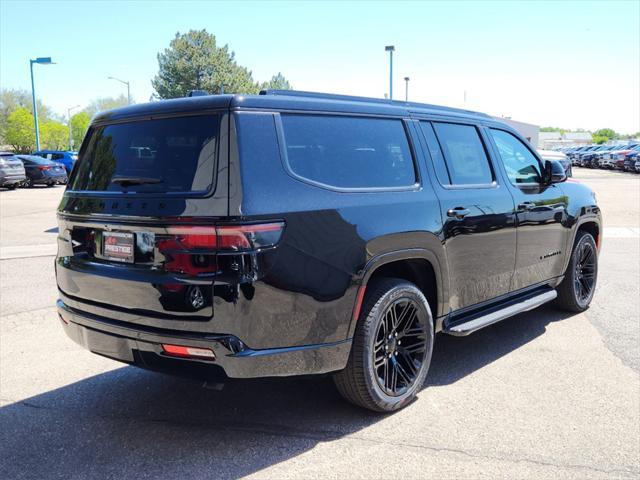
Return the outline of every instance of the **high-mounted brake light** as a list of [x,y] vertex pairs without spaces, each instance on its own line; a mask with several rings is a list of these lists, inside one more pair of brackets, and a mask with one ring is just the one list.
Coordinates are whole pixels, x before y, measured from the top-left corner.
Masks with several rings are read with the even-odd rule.
[[162,344],[162,348],[165,354],[172,356],[184,358],[194,358],[211,360],[215,360],[215,353],[210,349],[198,347],[193,347],[176,345],[166,344]]

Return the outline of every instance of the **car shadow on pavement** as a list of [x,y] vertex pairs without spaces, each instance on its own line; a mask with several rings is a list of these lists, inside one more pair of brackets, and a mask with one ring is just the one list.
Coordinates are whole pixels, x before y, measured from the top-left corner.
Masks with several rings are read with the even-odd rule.
[[559,310],[551,306],[544,306],[510,318],[465,337],[457,337],[441,334],[436,337],[431,367],[427,380],[427,385],[445,385],[453,383],[517,349],[545,333],[548,324],[566,319],[576,314]]
[[[309,451],[318,444],[338,439],[366,428],[387,418],[352,406],[340,399],[329,377],[266,379],[229,382],[222,391],[210,390],[190,381],[144,371],[133,367],[121,367],[0,408],[0,478],[172,478],[237,478],[260,471]],[[543,334],[547,324],[568,317],[548,308],[513,318],[467,338],[438,336],[428,384],[443,385],[451,383],[483,367]]]

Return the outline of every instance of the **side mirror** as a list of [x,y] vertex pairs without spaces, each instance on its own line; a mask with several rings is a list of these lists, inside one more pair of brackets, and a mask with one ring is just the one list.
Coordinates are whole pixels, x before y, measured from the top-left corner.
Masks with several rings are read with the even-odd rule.
[[550,184],[559,183],[563,182],[567,180],[567,175],[565,170],[563,166],[560,162],[553,160],[546,160],[544,166],[544,183],[548,185]]

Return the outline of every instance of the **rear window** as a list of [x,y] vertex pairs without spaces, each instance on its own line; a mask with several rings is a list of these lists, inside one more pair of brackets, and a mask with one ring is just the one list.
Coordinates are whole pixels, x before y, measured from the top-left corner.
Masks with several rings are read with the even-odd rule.
[[217,115],[178,117],[153,120],[136,121],[93,127],[88,134],[87,141],[70,188],[78,191],[122,191],[146,193],[201,192],[209,191],[213,185],[217,150],[219,119]]
[[293,115],[281,115],[289,167],[294,174],[310,181],[329,186],[348,189],[361,188],[392,188],[413,186],[416,182],[416,174],[412,156],[402,120],[310,115]]

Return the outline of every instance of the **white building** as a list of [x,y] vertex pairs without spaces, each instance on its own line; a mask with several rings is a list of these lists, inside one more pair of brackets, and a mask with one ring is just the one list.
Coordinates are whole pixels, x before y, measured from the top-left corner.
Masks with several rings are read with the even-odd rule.
[[540,132],[539,137],[538,148],[549,150],[564,146],[571,146],[588,145],[592,143],[592,135],[588,132],[567,132],[563,133],[559,132]]
[[537,148],[539,144],[539,131],[540,127],[538,125],[530,124],[523,122],[513,120],[509,117],[492,117],[497,120],[501,121],[509,125],[517,131],[529,141],[533,146]]

